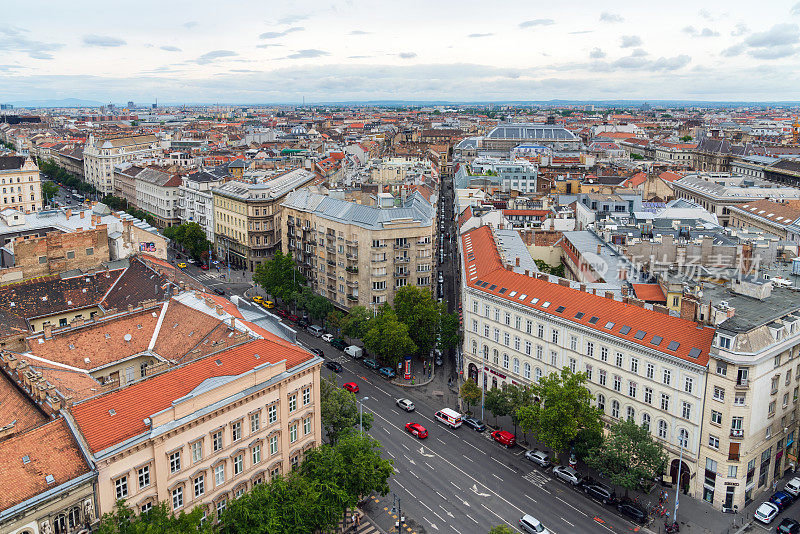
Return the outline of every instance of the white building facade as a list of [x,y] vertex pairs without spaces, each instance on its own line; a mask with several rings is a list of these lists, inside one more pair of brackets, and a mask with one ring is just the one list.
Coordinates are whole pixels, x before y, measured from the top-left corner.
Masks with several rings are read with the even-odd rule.
[[158,138],[154,135],[141,135],[102,139],[90,135],[83,152],[85,180],[104,195],[113,194],[114,188],[114,166],[124,162],[132,162],[142,159],[152,158],[159,150]]

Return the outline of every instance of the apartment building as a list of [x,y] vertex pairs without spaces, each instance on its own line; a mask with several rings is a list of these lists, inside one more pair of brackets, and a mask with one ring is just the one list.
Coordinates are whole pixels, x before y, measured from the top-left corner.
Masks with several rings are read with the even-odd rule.
[[290,192],[307,184],[315,179],[315,173],[303,169],[297,169],[265,181],[252,183],[230,181],[212,190],[214,208],[213,217],[215,228],[215,246],[218,256],[226,259],[230,264],[253,271],[257,266],[271,258],[281,245],[280,216],[282,201]]
[[358,304],[374,310],[384,303],[392,304],[396,291],[407,284],[427,288],[435,286],[435,267],[436,233],[433,207],[420,193],[414,192],[400,207],[395,207],[394,197],[385,193],[379,193],[377,206],[366,206],[314,193],[304,189],[288,195],[283,205],[281,226],[287,230],[282,246],[284,253],[291,253],[314,291],[327,298],[338,307],[347,309]]
[[154,135],[141,135],[103,138],[90,135],[83,150],[84,170],[85,181],[92,185],[103,195],[114,194],[114,167],[122,163],[155,156],[159,149],[158,138]]
[[28,213],[40,210],[42,206],[41,186],[39,168],[31,158],[24,156],[0,156],[0,188],[2,192],[0,199],[0,211],[7,209],[15,209]]
[[503,191],[517,191],[521,193],[536,193],[537,189],[538,166],[527,160],[522,159],[516,160],[506,160],[498,158],[488,157],[481,157],[475,159],[470,166],[475,173],[482,174],[490,172],[498,176]]
[[136,188],[136,179],[137,175],[146,169],[141,166],[135,165],[129,162],[118,165],[114,167],[114,196],[122,199],[126,201],[128,207],[137,207]]
[[710,355],[705,397],[704,421],[701,439],[701,460],[699,466],[704,472],[701,482],[702,498],[716,507],[731,511],[735,505],[739,510],[754,500],[767,499],[773,490],[772,482],[797,467],[797,405],[800,380],[800,302],[797,291],[773,286],[772,282],[755,279],[733,280],[729,289],[707,288],[716,304],[712,305],[710,319],[718,325]]
[[698,475],[707,365],[715,329],[669,315],[667,308],[647,306],[643,301],[626,297],[619,300],[611,292],[581,291],[581,284],[541,274],[532,276],[530,255],[524,247],[509,246],[488,227],[483,226],[464,233],[459,242],[462,264],[462,297],[464,321],[463,374],[487,388],[509,384],[530,385],[545,375],[565,368],[586,373],[590,390],[607,423],[627,418],[645,425],[669,455],[668,476],[676,483],[688,483],[690,492],[697,494],[703,479]]
[[135,178],[136,206],[154,216],[156,226],[161,229],[179,224],[180,220],[178,210],[178,189],[182,183],[181,176],[150,168],[146,168],[137,174]]
[[762,199],[729,208],[730,216],[730,226],[736,228],[754,228],[776,236],[784,240],[788,238],[791,226],[800,220],[800,200],[779,202],[763,199]]
[[202,169],[183,177],[178,193],[179,197],[178,205],[181,223],[197,222],[203,229],[209,242],[214,242],[214,208],[212,190],[233,177],[224,166],[207,169]]

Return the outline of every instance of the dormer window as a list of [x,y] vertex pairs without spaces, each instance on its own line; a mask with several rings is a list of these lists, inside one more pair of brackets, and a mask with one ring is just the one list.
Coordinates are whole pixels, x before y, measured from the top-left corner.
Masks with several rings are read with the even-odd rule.
[[732,344],[732,338],[725,336],[721,335],[717,335],[717,342],[719,347],[725,349],[730,349]]

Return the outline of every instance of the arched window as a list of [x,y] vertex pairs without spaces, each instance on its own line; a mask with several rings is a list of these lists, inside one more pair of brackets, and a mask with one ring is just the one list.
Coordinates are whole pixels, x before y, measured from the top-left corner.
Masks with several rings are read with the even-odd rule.
[[620,406],[618,401],[617,400],[613,400],[611,406],[611,416],[614,418],[618,419],[619,417],[619,412]]
[[510,363],[508,354],[504,353],[503,356],[503,368],[505,369],[509,369],[509,363]]
[[478,346],[477,341],[473,340],[472,345],[472,350],[473,354],[477,354],[477,348]]
[[488,361],[489,355],[489,349],[487,345],[484,345],[483,348],[483,356],[484,360]]
[[668,426],[666,422],[662,420],[660,420],[658,424],[658,437],[662,439],[667,439],[668,433]]
[[680,429],[678,439],[678,443],[680,447],[687,448],[689,447],[689,432],[684,429]]
[[80,525],[81,521],[80,517],[81,513],[80,507],[75,506],[71,509],[68,514],[68,524],[70,529],[75,529]]
[[497,349],[494,349],[493,352],[493,362],[496,366],[499,362],[499,353]]
[[53,522],[55,534],[67,534],[67,518],[65,514],[61,513],[56,516]]
[[604,395],[598,393],[597,398],[597,406],[601,411],[605,412],[605,399]]
[[649,415],[650,414],[645,413],[643,414],[642,415],[642,427],[649,432],[650,431],[651,419]]
[[525,362],[523,365],[523,376],[526,380],[531,378],[531,368],[529,363]]
[[513,363],[513,373],[518,374],[519,374],[520,370],[520,363],[518,358],[514,358]]
[[626,411],[627,413],[626,417],[628,421],[634,421],[635,419],[635,412],[634,408],[629,406]]
[[542,376],[542,372],[540,368],[536,366],[535,371],[535,381],[538,383]]

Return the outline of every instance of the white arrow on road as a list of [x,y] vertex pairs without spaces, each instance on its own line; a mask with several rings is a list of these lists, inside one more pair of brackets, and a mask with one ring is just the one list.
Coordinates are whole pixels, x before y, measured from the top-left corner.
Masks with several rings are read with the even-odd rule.
[[454,515],[448,510],[441,505],[439,505],[445,512],[450,518],[454,518]]
[[479,492],[476,484],[473,484],[472,489],[472,490],[476,495],[482,497],[486,497],[490,495],[487,493],[481,493]]
[[409,463],[412,465],[416,465],[415,461],[413,459],[409,459]]
[[420,454],[426,457],[433,457],[436,455],[432,454],[426,454],[424,450],[424,447],[421,447],[420,450]]
[[399,470],[397,468],[393,466],[393,469],[396,474],[399,474]]
[[430,523],[431,527],[436,530],[440,530],[439,529],[434,523]]
[[462,502],[466,507],[470,507],[470,505],[467,501],[463,499],[459,496],[458,495],[454,495],[458,500]]

